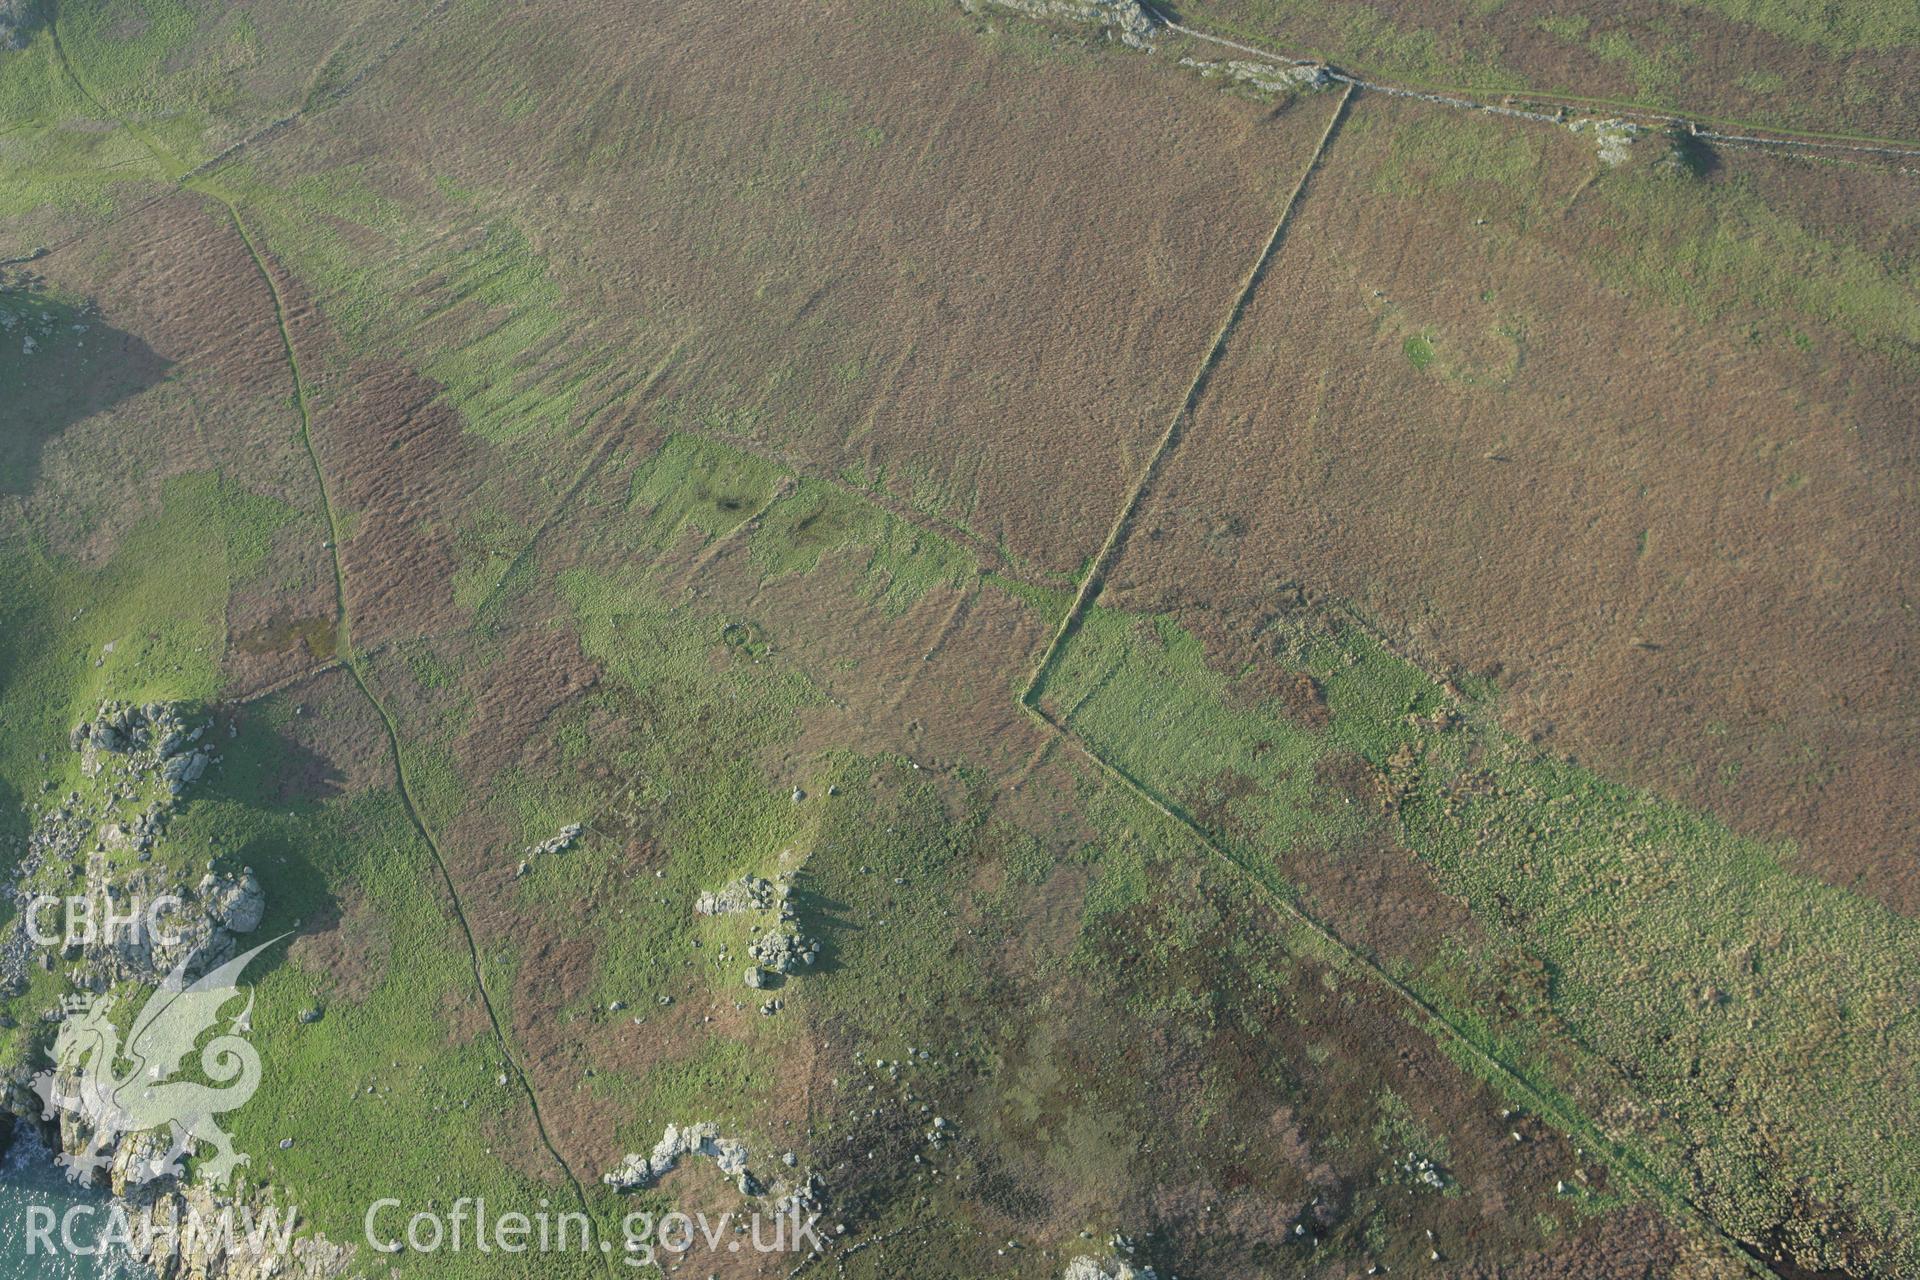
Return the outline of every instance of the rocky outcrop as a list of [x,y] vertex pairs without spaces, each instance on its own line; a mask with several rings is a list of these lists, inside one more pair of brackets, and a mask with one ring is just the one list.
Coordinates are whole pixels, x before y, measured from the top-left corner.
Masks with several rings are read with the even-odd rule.
[[718,1126],[710,1121],[683,1126],[667,1125],[661,1139],[648,1154],[629,1153],[618,1167],[601,1177],[603,1183],[621,1194],[650,1187],[671,1172],[683,1158],[695,1156],[710,1158],[721,1173],[733,1179],[740,1195],[748,1197],[773,1196],[775,1214],[797,1210],[806,1213],[824,1212],[827,1191],[825,1183],[811,1170],[792,1172],[799,1163],[793,1151],[786,1152],[779,1161],[790,1172],[781,1172],[768,1187],[748,1169],[749,1149],[743,1141],[721,1135]]
[[248,934],[257,929],[263,918],[266,906],[265,894],[251,868],[243,868],[240,877],[224,876],[210,871],[198,882],[197,895],[205,907],[206,918],[212,927],[233,934]]
[[1135,1267],[1126,1261],[1115,1260],[1103,1263],[1091,1256],[1077,1256],[1069,1262],[1064,1273],[1064,1280],[1156,1280],[1156,1273],[1152,1267]]
[[530,856],[545,854],[557,854],[565,851],[572,846],[582,832],[581,824],[566,824],[552,837],[528,848],[525,852]]
[[1335,83],[1326,65],[1316,63],[1273,64],[1265,62],[1234,60],[1222,62],[1212,62],[1183,57],[1179,64],[1195,70],[1205,78],[1224,78],[1265,93],[1324,90]]
[[82,753],[82,772],[89,778],[98,777],[112,762],[110,757],[124,757],[124,773],[155,773],[175,799],[204,772],[211,760],[210,751],[194,746],[206,732],[206,723],[190,728],[181,708],[173,704],[153,703],[138,705],[109,700],[102,704],[95,718],[75,726],[69,737],[70,747]]
[[1133,1243],[1123,1236],[1114,1236],[1114,1247],[1117,1257],[1107,1263],[1086,1255],[1073,1259],[1066,1270],[1066,1280],[1158,1280],[1158,1273],[1151,1267],[1136,1267],[1122,1256],[1133,1252]]
[[[0,942],[0,983],[15,989],[24,986],[29,964],[49,966],[52,958],[32,934],[31,925],[50,926],[51,911],[36,915],[33,908],[43,895],[87,898],[93,905],[98,928],[66,950],[76,983],[97,990],[122,978],[152,981],[198,950],[201,969],[232,954],[231,935],[249,932],[259,924],[265,900],[250,870],[237,877],[206,876],[196,892],[144,869],[185,795],[221,759],[204,741],[210,724],[181,704],[108,701],[70,732],[67,744],[80,755],[88,795],[76,790],[39,804],[8,889],[16,902],[15,923]],[[141,927],[107,928],[108,916],[138,915]],[[179,900],[178,908],[148,917],[147,910],[164,897]]]
[[[263,888],[251,868],[244,868],[236,875],[209,870],[193,889],[156,873],[115,871],[103,859],[90,860],[86,892],[97,904],[125,904],[127,912],[139,914],[138,927],[100,928],[90,940],[66,950],[67,975],[76,987],[97,992],[123,980],[154,984],[185,961],[187,977],[199,976],[236,955],[239,937],[256,932],[264,917],[267,903]],[[168,904],[149,918],[141,909],[143,904]],[[106,920],[104,905],[95,919]]]
[[1032,17],[1099,25],[1124,45],[1149,51],[1159,24],[1138,0],[961,0],[968,12],[980,12],[990,8],[1018,12]]
[[1598,156],[1602,163],[1610,167],[1617,166],[1629,158],[1631,145],[1643,131],[1641,126],[1630,121],[1615,119],[1581,118],[1569,123],[1568,128],[1573,133],[1593,136]]
[[1156,1280],[1156,1272],[1152,1267],[1143,1265],[1136,1266],[1131,1260],[1135,1252],[1135,1242],[1128,1236],[1116,1234],[1109,1239],[1109,1261],[1103,1261],[1093,1256],[1081,1255],[1070,1260],[1064,1274],[1065,1280]]
[[[777,975],[788,975],[816,964],[822,951],[820,941],[803,936],[797,925],[797,915],[790,903],[791,886],[788,874],[783,874],[776,882],[753,875],[743,876],[716,890],[702,892],[695,901],[695,914],[714,917],[747,913],[764,913],[773,918],[765,925],[756,925],[747,949],[754,964],[744,972],[744,986],[757,991],[777,985]],[[773,999],[762,1006],[761,1011],[769,1015],[778,1011],[782,1003]]]
[[[162,1280],[329,1280],[348,1274],[355,1252],[314,1232],[295,1238],[304,1225],[264,1191],[243,1202],[196,1184],[185,1184],[173,1176],[142,1182],[146,1166],[165,1153],[166,1141],[160,1133],[123,1136],[104,1169],[105,1189],[113,1196],[103,1222],[116,1239],[124,1240],[132,1257]],[[21,1118],[14,1121],[27,1142],[70,1153],[86,1145],[88,1137],[67,1112],[54,1124],[39,1123],[36,1101],[23,1081],[15,1078],[8,1092],[8,1107]]]
[[[178,704],[108,702],[69,733],[69,746],[81,756],[88,795],[75,790],[39,805],[9,890],[17,905],[14,924],[0,944],[0,988],[13,995],[25,989],[30,965],[50,970],[59,962],[76,991],[100,993],[124,981],[155,985],[176,970],[195,978],[234,956],[237,936],[258,930],[267,907],[264,889],[249,867],[235,874],[216,871],[212,863],[195,887],[178,881],[178,872],[151,865],[151,850],[183,795],[217,758],[200,745],[209,725]],[[63,1110],[54,1125],[24,1065],[7,1088],[6,1111],[44,1129],[53,1148],[69,1158],[85,1149],[88,1167],[104,1172],[117,1196],[126,1196],[136,1165],[153,1163],[155,1134],[125,1136],[99,1145],[78,1116]],[[77,1061],[61,1064],[51,1083],[62,1096],[78,1096],[79,1090]],[[245,1275],[249,1272],[174,1268],[161,1270],[166,1277]],[[49,1024],[58,1023],[66,1010],[55,1006],[42,1014]],[[162,1175],[150,1195],[175,1182]]]
[[[820,1213],[825,1211],[826,1186],[816,1173],[809,1171],[801,1175],[792,1190],[779,1196],[774,1203],[774,1214],[791,1214],[795,1216]],[[788,1153],[787,1162],[792,1163],[792,1153]]]
[[708,916],[720,916],[755,911],[765,911],[774,909],[776,898],[775,884],[765,878],[749,875],[740,877],[717,890],[704,891],[697,896],[694,907],[696,914]]
[[792,974],[802,968],[816,963],[821,947],[820,941],[804,937],[791,923],[783,922],[755,937],[748,947],[749,956],[763,969],[782,975]]
[[[143,1134],[123,1138],[110,1169],[108,1185],[118,1209],[125,1214],[130,1254],[165,1280],[328,1280],[346,1274],[355,1252],[315,1234],[296,1240],[297,1211],[283,1207],[264,1191],[243,1202],[173,1177],[143,1183],[137,1166],[161,1153],[166,1143],[160,1134]],[[221,1223],[231,1223],[231,1230],[220,1230]]]
[[[332,1243],[319,1234],[289,1239],[283,1252],[275,1233],[266,1229],[268,1211],[274,1212],[273,1225],[284,1220],[280,1207],[261,1197],[244,1206],[194,1185],[170,1188],[139,1204],[128,1203],[134,1258],[166,1280],[327,1280],[346,1275],[356,1253],[352,1247]],[[235,1228],[223,1238],[220,1232],[190,1232],[186,1226],[192,1222],[216,1223],[223,1213],[230,1214]],[[250,1240],[247,1228],[249,1220],[261,1227]]]
[[602,1177],[603,1184],[621,1192],[633,1191],[652,1185],[676,1167],[681,1157],[698,1155],[711,1158],[722,1173],[735,1178],[743,1196],[759,1194],[759,1184],[747,1170],[749,1151],[743,1142],[720,1135],[717,1125],[711,1122],[699,1122],[686,1126],[667,1125],[661,1139],[647,1156],[630,1152],[620,1166]]
[[[68,746],[81,757],[82,788],[43,800],[29,812],[34,821],[7,888],[20,908],[0,947],[0,984],[13,994],[23,990],[29,964],[51,969],[58,959],[76,989],[98,992],[128,980],[153,985],[178,968],[195,977],[232,958],[238,937],[259,930],[267,908],[266,894],[251,868],[223,872],[212,862],[197,883],[181,883],[178,872],[153,865],[153,853],[185,795],[220,759],[206,740],[210,723],[185,704],[108,701],[69,733]],[[79,1095],[79,1059],[59,1063],[49,1082],[20,1064],[7,1082],[4,1110],[46,1137],[49,1147],[94,1179],[104,1179],[135,1256],[165,1280],[262,1280],[269,1276],[321,1279],[346,1274],[354,1252],[315,1236],[297,1240],[248,1227],[267,1223],[268,1200],[235,1201],[206,1186],[184,1183],[170,1162],[183,1151],[167,1127],[102,1138],[81,1113],[63,1108],[50,1114],[38,1087],[47,1084],[58,1097]],[[89,929],[63,929],[51,906],[39,911],[38,930],[60,930],[52,946],[35,937],[28,917],[44,896],[79,900],[93,909]],[[55,1024],[64,1011],[56,1006],[44,1015]]]

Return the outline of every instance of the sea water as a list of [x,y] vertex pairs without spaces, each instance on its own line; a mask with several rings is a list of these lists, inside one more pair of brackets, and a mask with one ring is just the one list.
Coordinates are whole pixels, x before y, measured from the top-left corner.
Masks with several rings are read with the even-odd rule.
[[[0,1159],[0,1277],[16,1280],[152,1280],[152,1272],[117,1249],[100,1256],[72,1254],[60,1247],[59,1223],[70,1208],[83,1205],[98,1206],[98,1213],[76,1217],[72,1237],[75,1243],[91,1248],[105,1223],[108,1198],[105,1192],[83,1189],[69,1182],[31,1126],[18,1125],[4,1159]],[[43,1244],[30,1251],[27,1232],[28,1211],[31,1206],[49,1207],[55,1216],[54,1251],[50,1253]]]

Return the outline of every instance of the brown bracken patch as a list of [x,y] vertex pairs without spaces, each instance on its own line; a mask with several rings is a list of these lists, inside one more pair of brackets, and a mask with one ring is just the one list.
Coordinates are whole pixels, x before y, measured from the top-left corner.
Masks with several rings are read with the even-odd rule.
[[[1742,832],[1796,841],[1805,869],[1908,914],[1920,912],[1915,809],[1901,800],[1920,742],[1913,687],[1920,618],[1908,607],[1919,523],[1908,514],[1916,383],[1898,357],[1804,313],[1805,349],[1615,287],[1593,255],[1611,236],[1607,200],[1595,194],[1591,150],[1564,131],[1524,135],[1542,202],[1565,202],[1553,218],[1511,214],[1506,196],[1484,217],[1460,187],[1398,194],[1394,142],[1422,121],[1455,127],[1440,109],[1363,98],[1309,194],[1135,525],[1160,535],[1130,540],[1110,576],[1106,605],[1174,615],[1198,635],[1270,608],[1276,580],[1360,607],[1400,650],[1441,674],[1499,668],[1508,727],[1556,754],[1711,812]],[[1812,233],[1845,241],[1844,198],[1799,205]],[[1884,196],[1881,178],[1837,171],[1822,182]],[[1403,344],[1430,332],[1434,363],[1417,367]],[[1741,168],[1762,174],[1789,161],[1742,155]],[[1246,528],[1227,543],[1214,535],[1223,514]]]
[[453,574],[459,566],[452,539],[456,519],[467,510],[481,479],[478,446],[465,435],[458,412],[438,399],[439,387],[404,367],[390,362],[366,360],[350,365],[336,395],[316,417],[316,444],[332,481],[336,515],[348,523],[339,551],[356,647],[444,630],[462,620],[453,600]]

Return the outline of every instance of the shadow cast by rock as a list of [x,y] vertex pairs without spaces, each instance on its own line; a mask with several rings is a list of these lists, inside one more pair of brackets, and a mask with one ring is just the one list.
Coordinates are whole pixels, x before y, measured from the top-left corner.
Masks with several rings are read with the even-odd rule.
[[0,389],[0,494],[30,494],[40,477],[46,448],[72,426],[150,388],[164,379],[171,365],[140,338],[104,324],[90,304],[67,299],[41,289],[37,276],[0,273]]

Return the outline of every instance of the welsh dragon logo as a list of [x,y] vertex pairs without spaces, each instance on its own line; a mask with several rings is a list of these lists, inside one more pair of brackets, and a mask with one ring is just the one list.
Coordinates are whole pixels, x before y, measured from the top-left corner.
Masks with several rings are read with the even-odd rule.
[[246,966],[277,938],[238,956],[189,984],[186,959],[165,977],[133,1021],[124,1045],[109,1016],[113,998],[73,997],[53,1048],[54,1066],[35,1077],[33,1088],[43,1102],[43,1118],[49,1120],[64,1112],[78,1120],[85,1139],[80,1148],[57,1156],[72,1182],[91,1182],[96,1172],[112,1164],[122,1136],[151,1135],[140,1156],[123,1164],[124,1177],[134,1184],[181,1173],[183,1158],[199,1143],[212,1147],[213,1156],[197,1165],[200,1178],[214,1186],[223,1186],[249,1157],[237,1152],[214,1116],[243,1106],[262,1080],[259,1055],[245,1038],[254,1001],[249,989],[246,1006],[199,1051],[202,1073],[221,1088],[174,1078],[204,1031],[216,1025],[224,1006],[241,995],[237,983]]

